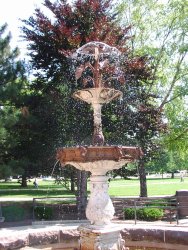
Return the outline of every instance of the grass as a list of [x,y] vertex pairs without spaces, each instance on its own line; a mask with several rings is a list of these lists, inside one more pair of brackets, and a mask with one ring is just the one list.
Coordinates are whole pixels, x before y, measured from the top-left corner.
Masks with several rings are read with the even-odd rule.
[[55,197],[70,196],[74,196],[74,195],[71,191],[67,190],[61,185],[54,184],[54,181],[42,181],[42,180],[38,182],[39,186],[39,188],[38,189],[34,188],[33,181],[29,182],[28,183],[28,187],[23,189],[17,181],[1,182],[0,183],[0,197],[15,197],[26,198],[26,197],[30,198],[35,197],[35,198],[46,197]]
[[[184,182],[180,182],[179,178],[172,179],[168,178],[160,179],[162,178],[158,178],[154,179],[147,179],[148,196],[156,196],[171,195],[175,195],[176,191],[178,190],[187,189],[188,187],[188,178],[184,178]],[[133,180],[115,180],[110,182],[109,194],[112,196],[139,196],[140,190],[140,185],[139,180],[135,179]]]
[[73,196],[75,195],[71,192],[67,190],[62,189],[58,190],[55,190],[51,189],[50,191],[46,190],[42,190],[38,189],[34,190],[24,190],[20,189],[22,190],[7,190],[3,192],[0,191],[0,197],[15,197],[26,198],[26,197],[30,198],[35,197],[35,198],[46,197],[56,197],[69,196]]
[[[5,183],[6,182],[0,182],[0,197],[27,197],[31,198],[33,197],[37,198],[44,197],[50,197],[75,196],[72,192],[67,190],[61,185],[54,184],[54,181],[42,181],[37,182],[39,183],[39,188],[37,189],[34,188],[33,182],[28,183],[28,188],[21,188],[19,183],[13,181]],[[163,179],[159,179],[148,179],[147,182],[148,192],[148,196],[175,195],[176,191],[188,188],[188,178],[184,178],[184,182],[180,182],[179,178],[172,179],[168,178]],[[139,192],[140,188],[139,180],[135,179],[125,180],[119,179],[111,180],[109,184],[109,194],[112,196],[139,196]]]

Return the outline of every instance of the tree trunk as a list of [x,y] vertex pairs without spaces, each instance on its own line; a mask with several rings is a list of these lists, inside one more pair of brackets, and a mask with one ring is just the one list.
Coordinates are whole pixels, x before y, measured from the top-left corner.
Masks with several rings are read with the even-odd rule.
[[27,187],[27,176],[26,175],[22,175],[21,183],[21,187]]
[[74,192],[75,192],[75,179],[74,174],[71,174],[70,180],[71,182],[71,191]]
[[174,178],[174,172],[172,172],[171,177],[173,180]]
[[147,187],[146,174],[144,165],[144,161],[142,158],[140,161],[139,159],[138,165],[138,169],[140,180],[140,197],[147,197]]
[[84,171],[77,170],[77,203],[78,213],[79,219],[84,219],[85,217],[85,213],[87,202],[87,180],[88,172]]

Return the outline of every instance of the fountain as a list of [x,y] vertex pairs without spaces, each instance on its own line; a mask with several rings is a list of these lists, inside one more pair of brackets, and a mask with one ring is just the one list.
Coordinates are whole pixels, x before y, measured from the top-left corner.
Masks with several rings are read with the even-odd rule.
[[[63,167],[67,165],[71,165],[80,170],[90,171],[91,173],[90,182],[91,192],[86,211],[86,216],[91,223],[88,225],[80,225],[79,230],[81,235],[80,242],[80,248],[83,250],[88,249],[99,249],[103,250],[108,249],[116,250],[125,249],[124,241],[121,238],[120,232],[121,228],[118,224],[111,223],[114,213],[114,208],[111,200],[108,194],[108,178],[105,174],[111,170],[120,168],[126,164],[134,161],[143,155],[140,147],[118,146],[112,146],[104,145],[104,138],[102,130],[101,109],[103,104],[105,104],[122,97],[122,92],[113,88],[108,87],[108,82],[115,77],[122,83],[123,77],[115,74],[118,68],[114,66],[110,67],[112,62],[117,60],[120,55],[120,51],[113,47],[101,42],[89,42],[77,50],[77,55],[85,58],[85,62],[76,68],[76,80],[83,78],[84,89],[76,91],[73,95],[73,97],[82,101],[86,102],[91,105],[93,109],[94,125],[94,130],[92,142],[92,146],[84,146],[64,148],[60,148],[57,152],[57,158]],[[104,77],[103,73],[104,71],[109,72],[109,71],[113,74],[108,78]],[[83,74],[85,70],[89,71],[89,75],[84,79]],[[92,87],[87,88],[88,83],[92,83]]]

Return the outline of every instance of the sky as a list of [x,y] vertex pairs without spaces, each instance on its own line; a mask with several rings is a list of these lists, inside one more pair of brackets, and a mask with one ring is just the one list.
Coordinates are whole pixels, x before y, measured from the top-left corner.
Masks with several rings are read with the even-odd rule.
[[[21,58],[24,58],[27,50],[26,47],[27,47],[27,43],[22,40],[24,39],[19,36],[21,36],[21,32],[20,27],[23,26],[23,25],[20,19],[27,19],[31,16],[33,15],[35,8],[39,7],[45,14],[49,15],[49,10],[46,9],[43,5],[44,0],[0,0],[0,26],[4,24],[6,22],[8,25],[8,31],[10,31],[12,35],[11,45],[13,49],[17,46],[18,46],[21,52]],[[159,0],[163,2],[168,0]],[[50,0],[53,2],[56,0]],[[69,3],[72,0],[68,0]]]
[[9,25],[7,30],[11,32],[12,35],[11,46],[13,48],[17,46],[20,48],[21,54],[21,58],[24,58],[26,53],[26,49],[27,43],[23,42],[23,38],[20,37],[21,33],[21,31],[19,27],[23,26],[22,21],[21,23],[20,19],[27,19],[33,14],[36,7],[38,7],[44,11],[46,14],[47,12],[46,8],[41,4],[45,1],[43,0],[0,0],[0,26],[2,26],[5,22]]

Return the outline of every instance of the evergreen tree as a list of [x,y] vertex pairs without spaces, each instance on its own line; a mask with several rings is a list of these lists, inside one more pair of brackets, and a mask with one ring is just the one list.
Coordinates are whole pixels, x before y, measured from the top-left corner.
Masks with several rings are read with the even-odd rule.
[[[5,178],[5,179],[11,175],[22,175],[21,185],[24,187],[27,186],[27,180],[29,176],[35,176],[45,170],[44,165],[49,162],[50,155],[48,151],[48,158],[46,158],[46,152],[50,146],[51,153],[51,142],[46,143],[44,139],[45,129],[45,123],[53,123],[48,115],[48,121],[45,117],[45,113],[50,112],[51,107],[49,102],[45,100],[38,91],[33,91],[26,77],[25,66],[24,62],[18,59],[19,53],[18,48],[11,50],[10,43],[11,35],[6,33],[7,25],[3,25],[0,30],[0,97],[1,101],[0,118],[0,152],[1,156],[0,158],[1,178]],[[43,103],[43,107],[49,110],[41,110],[40,103]],[[49,147],[44,148],[45,142]]]
[[6,178],[12,174],[17,172],[17,170],[12,168],[10,163],[13,160],[12,149],[17,146],[17,139],[14,137],[12,137],[12,130],[14,126],[19,119],[21,112],[20,107],[21,109],[20,103],[18,106],[18,101],[21,89],[25,80],[25,71],[24,64],[18,58],[19,52],[18,47],[11,51],[10,43],[11,37],[10,33],[6,33],[7,26],[5,23],[0,29],[0,168],[1,178]]

